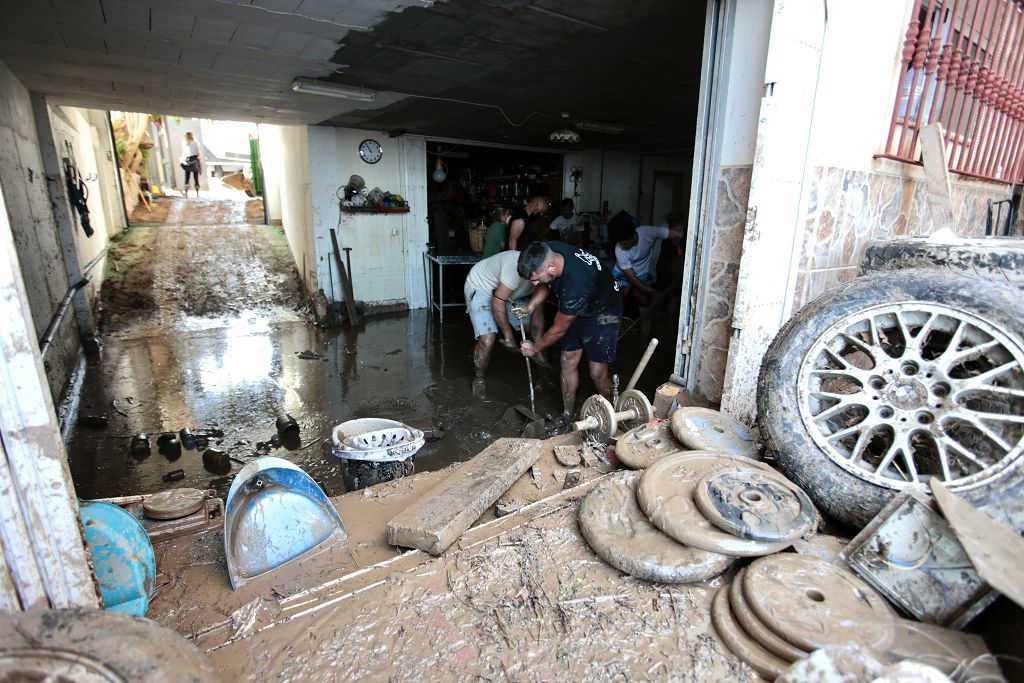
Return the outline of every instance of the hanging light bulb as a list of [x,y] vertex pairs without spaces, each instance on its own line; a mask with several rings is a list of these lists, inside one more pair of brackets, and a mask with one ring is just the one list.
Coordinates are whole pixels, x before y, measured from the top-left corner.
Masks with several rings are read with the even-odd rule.
[[437,158],[434,170],[432,171],[431,178],[438,183],[444,182],[447,177],[447,168],[441,159]]

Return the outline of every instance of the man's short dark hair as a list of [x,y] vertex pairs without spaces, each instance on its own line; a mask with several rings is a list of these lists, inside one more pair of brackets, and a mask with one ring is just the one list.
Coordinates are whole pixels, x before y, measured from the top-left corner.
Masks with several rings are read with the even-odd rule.
[[632,238],[636,233],[636,226],[631,217],[626,214],[619,213],[608,224],[610,241],[613,245]]
[[563,209],[567,207],[571,209],[575,209],[573,200],[570,198],[564,198],[561,203]]
[[549,246],[542,242],[538,241],[534,241],[527,246],[520,254],[517,264],[517,271],[521,278],[530,279],[536,272],[540,270],[545,263],[550,257],[552,251]]

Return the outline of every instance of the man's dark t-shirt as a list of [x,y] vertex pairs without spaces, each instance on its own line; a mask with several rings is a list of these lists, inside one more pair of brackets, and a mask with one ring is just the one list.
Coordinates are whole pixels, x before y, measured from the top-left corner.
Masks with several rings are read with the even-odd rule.
[[558,241],[548,241],[547,246],[564,257],[563,274],[548,285],[558,299],[558,309],[560,313],[581,317],[594,318],[605,316],[620,316],[622,309],[622,296],[611,273],[611,269],[587,251]]

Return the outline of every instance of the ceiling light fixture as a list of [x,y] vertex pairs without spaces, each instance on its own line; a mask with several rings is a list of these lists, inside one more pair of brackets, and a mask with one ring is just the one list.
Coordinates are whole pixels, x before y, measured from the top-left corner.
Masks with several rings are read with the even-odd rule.
[[580,135],[574,130],[567,128],[554,130],[549,136],[549,141],[565,144],[578,144],[581,140]]
[[291,89],[295,92],[368,102],[374,101],[376,93],[372,91],[344,86],[326,81],[320,81],[310,78],[300,77],[295,79],[291,85]]
[[592,121],[581,120],[576,122],[575,126],[580,129],[595,132],[613,134],[620,134],[624,132],[624,127],[618,125]]

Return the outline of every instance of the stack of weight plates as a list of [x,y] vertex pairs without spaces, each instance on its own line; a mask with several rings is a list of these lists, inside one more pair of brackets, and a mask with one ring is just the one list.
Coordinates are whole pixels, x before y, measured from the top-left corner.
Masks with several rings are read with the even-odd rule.
[[578,510],[581,533],[597,554],[609,564],[640,579],[670,583],[696,582],[718,575],[738,557],[760,556],[778,552],[815,528],[819,516],[805,493],[769,466],[746,457],[701,450],[659,456],[642,472],[622,472],[598,484],[586,497]]
[[736,574],[734,581],[719,590],[713,601],[712,622],[722,642],[737,657],[767,679],[774,680],[794,662],[823,647],[852,644],[864,646],[876,652],[884,652],[893,642],[895,630],[893,613],[880,595],[864,582],[841,566],[816,558],[788,552],[760,558]]

